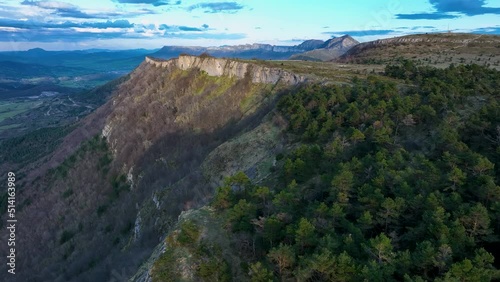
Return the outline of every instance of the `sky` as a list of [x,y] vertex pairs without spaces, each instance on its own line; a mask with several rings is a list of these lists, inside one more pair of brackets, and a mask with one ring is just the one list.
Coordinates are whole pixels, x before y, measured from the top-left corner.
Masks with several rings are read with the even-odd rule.
[[427,33],[452,31],[493,34],[500,34],[500,0],[351,0],[347,1],[323,0],[253,0],[233,1],[165,0],[76,0],[59,1],[27,0],[0,0],[0,50],[24,50],[35,48],[51,50],[112,49],[156,49],[168,45],[197,46],[213,46],[264,43],[279,45],[296,45],[307,39],[327,39],[348,34],[361,42],[416,33]]

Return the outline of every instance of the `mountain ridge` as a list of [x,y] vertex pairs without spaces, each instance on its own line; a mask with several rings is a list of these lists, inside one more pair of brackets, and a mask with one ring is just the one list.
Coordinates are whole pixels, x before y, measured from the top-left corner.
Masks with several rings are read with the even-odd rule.
[[260,59],[286,59],[295,54],[312,50],[318,48],[325,43],[321,40],[312,39],[310,40],[306,40],[299,45],[289,46],[284,46],[258,43],[239,45],[230,45],[206,47],[196,46],[165,46],[155,53],[151,54],[151,56],[164,59],[168,59],[173,58],[185,53],[192,55],[200,55],[204,52],[216,57],[223,57],[247,59],[257,58]]
[[340,57],[332,59],[331,61],[342,63],[382,64],[393,63],[399,58],[404,58],[413,60],[425,64],[442,67],[446,67],[452,63],[457,64],[466,64],[479,63],[485,65],[489,65],[500,68],[499,52],[500,36],[496,35],[457,33],[433,33],[431,34],[419,34],[383,39],[361,43],[353,47]]
[[293,55],[289,58],[292,60],[302,60],[325,61],[329,61],[339,57],[349,51],[350,49],[359,44],[360,43],[349,35],[343,35],[345,36],[330,39],[323,43],[319,48],[311,50],[298,54]]
[[182,55],[177,58],[168,60],[160,60],[147,56],[144,62],[157,66],[155,67],[169,68],[176,67],[185,70],[195,68],[206,72],[211,76],[221,76],[225,75],[231,77],[236,77],[240,79],[244,78],[249,74],[253,83],[263,83],[274,84],[279,81],[287,84],[294,85],[305,81],[306,78],[278,68],[271,68],[247,62],[242,62],[235,60],[211,57],[202,57],[187,55]]

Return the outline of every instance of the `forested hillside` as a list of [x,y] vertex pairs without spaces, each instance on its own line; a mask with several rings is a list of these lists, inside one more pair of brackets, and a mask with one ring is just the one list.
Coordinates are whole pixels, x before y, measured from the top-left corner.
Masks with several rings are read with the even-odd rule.
[[281,98],[277,114],[287,121],[289,141],[283,152],[276,156],[276,163],[267,179],[256,184],[242,172],[231,177],[217,191],[211,205],[215,221],[220,220],[230,238],[232,250],[243,261],[238,266],[233,263],[228,250],[222,252],[200,232],[207,233],[206,221],[186,221],[174,235],[169,236],[166,243],[167,250],[153,268],[153,278],[160,281],[185,277],[185,270],[180,272],[173,249],[188,244],[199,264],[195,265],[197,281],[229,281],[241,273],[252,281],[487,281],[500,278],[498,270],[500,222],[500,76],[498,71],[475,65],[454,66],[444,69],[417,67],[410,61],[386,67],[385,76],[356,79],[348,86],[308,84]]

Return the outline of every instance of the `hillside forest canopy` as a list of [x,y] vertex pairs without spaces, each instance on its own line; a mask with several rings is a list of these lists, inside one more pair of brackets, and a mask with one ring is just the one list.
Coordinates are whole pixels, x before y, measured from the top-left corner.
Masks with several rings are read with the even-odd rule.
[[247,253],[248,263],[245,267],[252,281],[284,281],[290,279],[301,281],[488,281],[499,278],[500,242],[500,76],[498,71],[475,65],[451,66],[445,69],[418,66],[409,60],[385,67],[385,76],[353,80],[351,85],[306,85],[281,98],[277,111],[287,120],[290,143],[284,152],[276,156],[277,164],[271,171],[279,180],[263,185],[254,184],[243,172],[227,179],[224,185],[217,190],[211,205],[224,221],[233,238],[246,238],[255,244]]

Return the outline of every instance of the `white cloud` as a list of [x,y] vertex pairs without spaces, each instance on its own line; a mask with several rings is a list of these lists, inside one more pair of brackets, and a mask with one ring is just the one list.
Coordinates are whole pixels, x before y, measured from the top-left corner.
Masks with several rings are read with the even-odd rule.
[[6,27],[0,27],[0,31],[13,32],[20,32],[25,30],[20,28]]
[[108,28],[104,29],[94,28],[85,28],[73,27],[71,29],[77,32],[83,32],[100,34],[103,33],[112,33],[127,32],[134,31],[130,29],[116,28]]
[[75,5],[68,3],[56,1],[49,1],[45,2],[41,1],[37,3],[37,6],[47,9],[76,9],[79,8]]

